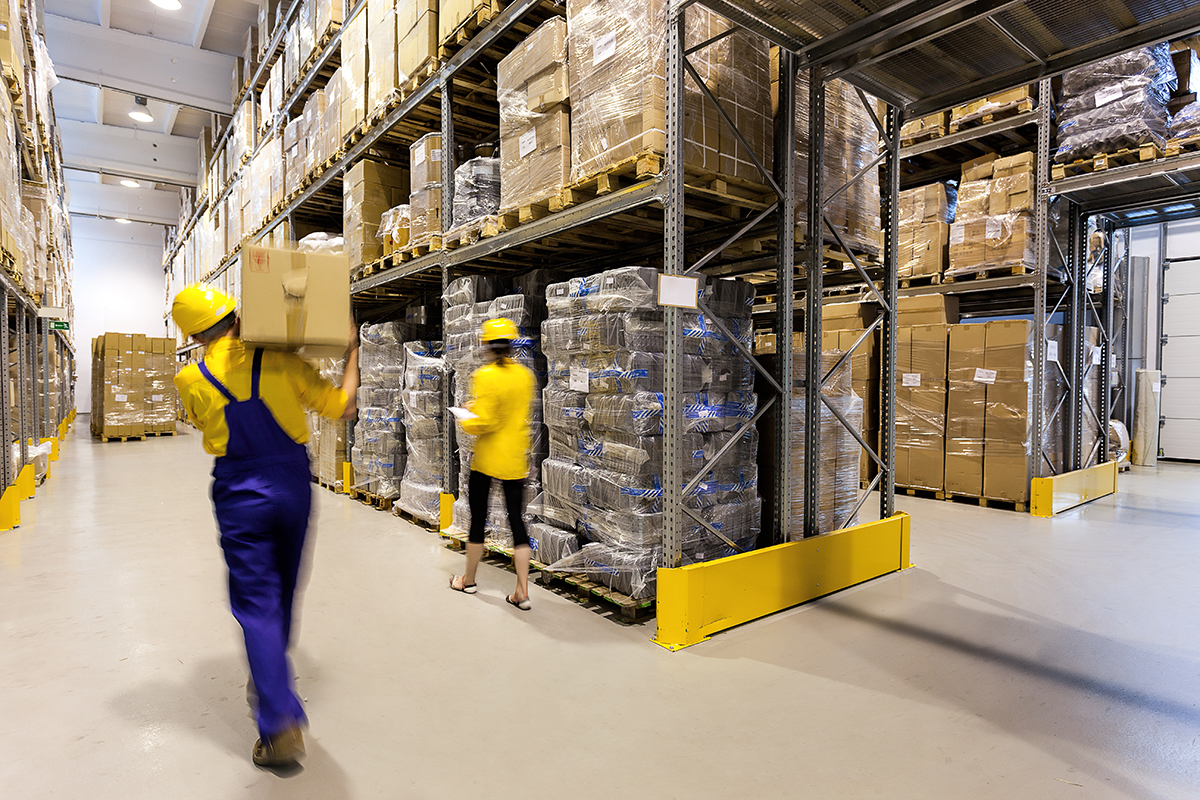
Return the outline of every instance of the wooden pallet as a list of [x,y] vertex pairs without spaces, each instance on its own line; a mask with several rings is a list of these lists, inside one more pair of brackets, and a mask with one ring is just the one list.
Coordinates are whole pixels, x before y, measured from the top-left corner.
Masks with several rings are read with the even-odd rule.
[[504,4],[501,0],[480,0],[461,24],[445,38],[441,41],[439,49],[439,57],[443,59],[449,58],[471,40],[481,29],[485,27],[503,10]]
[[411,243],[403,248],[396,250],[392,255],[395,260],[399,262],[407,262],[440,250],[442,249],[443,245],[442,237],[440,235],[431,237],[421,244],[413,245]]
[[351,489],[350,494],[352,498],[381,511],[392,511],[394,504],[394,499],[390,498],[384,498],[369,492],[359,489]]
[[510,230],[519,226],[545,217],[552,213],[550,206],[552,201],[559,199],[559,192],[553,192],[544,197],[514,208],[502,211],[497,218],[497,226],[500,231]]
[[979,115],[972,115],[950,122],[949,131],[952,134],[964,129],[981,126],[1029,112],[1033,110],[1033,98],[1026,97],[1014,102],[1006,104]]
[[943,274],[941,283],[954,283],[1000,276],[1032,274],[1035,270],[1034,264],[1021,264],[998,266],[984,266],[969,272],[954,274]]
[[1184,152],[1191,152],[1200,150],[1200,134],[1168,140],[1165,152],[1166,157],[1172,157],[1177,156]]
[[126,436],[112,436],[96,435],[103,442],[112,442],[141,441],[145,441],[147,435]]
[[1119,166],[1157,160],[1164,157],[1166,151],[1153,141],[1133,148],[1127,148],[1111,153],[1100,153],[1091,157],[1064,164],[1052,164],[1052,180],[1060,180],[1067,177],[1101,171]]
[[983,497],[958,493],[950,493],[943,491],[917,487],[896,487],[896,492],[911,496],[950,502],[962,502],[985,508],[995,508],[1020,512],[1026,511],[1027,507],[1026,503],[1016,501]]
[[907,289],[916,286],[922,286],[939,285],[942,281],[942,276],[939,274],[915,276],[900,279],[900,288]]
[[661,174],[663,159],[658,152],[647,150],[573,183],[564,188],[557,199],[551,198],[548,202],[549,211],[556,212],[569,208],[596,197],[609,194],[627,185]]
[[906,147],[916,144],[940,138],[946,135],[946,129],[938,127],[930,127],[915,133],[909,136],[903,136],[900,141],[902,147]]
[[404,509],[397,504],[393,511],[394,515],[408,522],[431,532],[440,532],[440,526],[435,524]]
[[313,481],[323,488],[335,493],[340,493],[337,487],[326,482],[320,479],[316,476],[313,476]]
[[173,436],[177,435],[177,431],[173,430],[168,431],[147,431],[145,436]]
[[476,243],[479,239],[493,237],[503,230],[499,225],[497,218],[489,217],[473,225],[442,234],[442,247],[450,251]]
[[[540,574],[540,583],[547,588],[554,589],[580,600],[600,600],[606,606],[610,606],[623,618],[630,621],[642,621],[655,615],[655,600],[651,598],[636,599],[598,584],[584,574],[551,572],[546,564],[530,559],[530,569]],[[496,544],[492,541],[485,541],[485,554],[505,560],[511,566],[514,548]],[[467,535],[457,530],[449,529],[440,532],[450,549],[461,550],[466,545]]]

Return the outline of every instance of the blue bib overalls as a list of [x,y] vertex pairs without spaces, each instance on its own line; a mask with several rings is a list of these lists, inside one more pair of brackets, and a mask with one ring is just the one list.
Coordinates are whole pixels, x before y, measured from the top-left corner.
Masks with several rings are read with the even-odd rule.
[[216,459],[213,472],[212,499],[228,569],[231,610],[243,629],[251,675],[258,694],[257,722],[261,737],[270,737],[307,718],[295,693],[287,653],[290,637],[293,603],[311,507],[311,473],[306,448],[292,439],[280,426],[259,395],[263,350],[254,350],[250,398],[241,402],[211,374],[203,360],[198,366],[202,374],[228,400],[224,412],[229,435],[225,455]]

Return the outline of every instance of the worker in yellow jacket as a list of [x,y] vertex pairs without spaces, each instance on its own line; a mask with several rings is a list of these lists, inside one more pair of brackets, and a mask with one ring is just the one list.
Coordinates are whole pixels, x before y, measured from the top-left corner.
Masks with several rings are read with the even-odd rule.
[[293,619],[293,604],[302,562],[312,496],[310,466],[305,445],[308,435],[305,407],[333,419],[352,419],[359,380],[357,342],[352,339],[340,388],[331,384],[296,354],[247,347],[240,338],[235,299],[200,283],[182,290],[173,301],[172,315],[184,335],[207,347],[204,359],[181,370],[174,380],[183,406],[192,422],[202,431],[204,449],[215,456],[211,496],[227,566],[231,609],[243,630],[252,683],[247,693],[257,692],[256,715],[260,737],[251,755],[260,767],[290,764],[305,753],[300,727],[307,719],[295,690],[287,655]]
[[464,432],[477,437],[468,484],[468,497],[471,517],[465,575],[451,577],[451,589],[471,594],[477,591],[476,572],[483,555],[488,502],[493,479],[501,481],[507,514],[514,541],[514,564],[517,575],[516,591],[506,597],[507,602],[523,610],[530,610],[528,579],[530,556],[529,539],[522,516],[524,484],[530,469],[530,410],[535,385],[533,373],[512,359],[512,344],[518,335],[517,327],[509,319],[499,318],[483,323],[482,338],[487,363],[472,375],[470,395],[473,399],[466,407],[470,413],[459,420]]

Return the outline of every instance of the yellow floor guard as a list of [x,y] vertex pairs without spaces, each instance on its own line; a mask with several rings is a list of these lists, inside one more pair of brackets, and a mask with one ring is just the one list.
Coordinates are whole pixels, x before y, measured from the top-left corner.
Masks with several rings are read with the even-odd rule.
[[1095,499],[1117,492],[1117,462],[1111,461],[1088,468],[1046,478],[1033,478],[1031,486],[1031,514],[1040,517],[1049,517]]
[[704,641],[712,634],[911,566],[909,559],[910,517],[900,511],[892,517],[796,542],[791,542],[714,561],[672,569],[659,569],[657,584],[657,632],[654,642],[674,651]]

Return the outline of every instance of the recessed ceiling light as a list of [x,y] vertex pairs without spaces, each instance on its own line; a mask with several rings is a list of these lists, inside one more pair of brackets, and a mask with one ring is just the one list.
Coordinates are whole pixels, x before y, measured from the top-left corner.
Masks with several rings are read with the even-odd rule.
[[152,3],[160,8],[173,11],[180,10],[182,7],[180,0],[151,0]]
[[134,104],[128,113],[129,117],[137,121],[149,123],[155,121],[148,108],[147,98],[135,95]]
[[130,188],[140,188],[140,184],[138,181],[130,179],[122,179],[120,182],[121,185]]
[[130,219],[122,217],[123,218],[116,218],[115,221],[120,224],[131,224],[132,221]]

